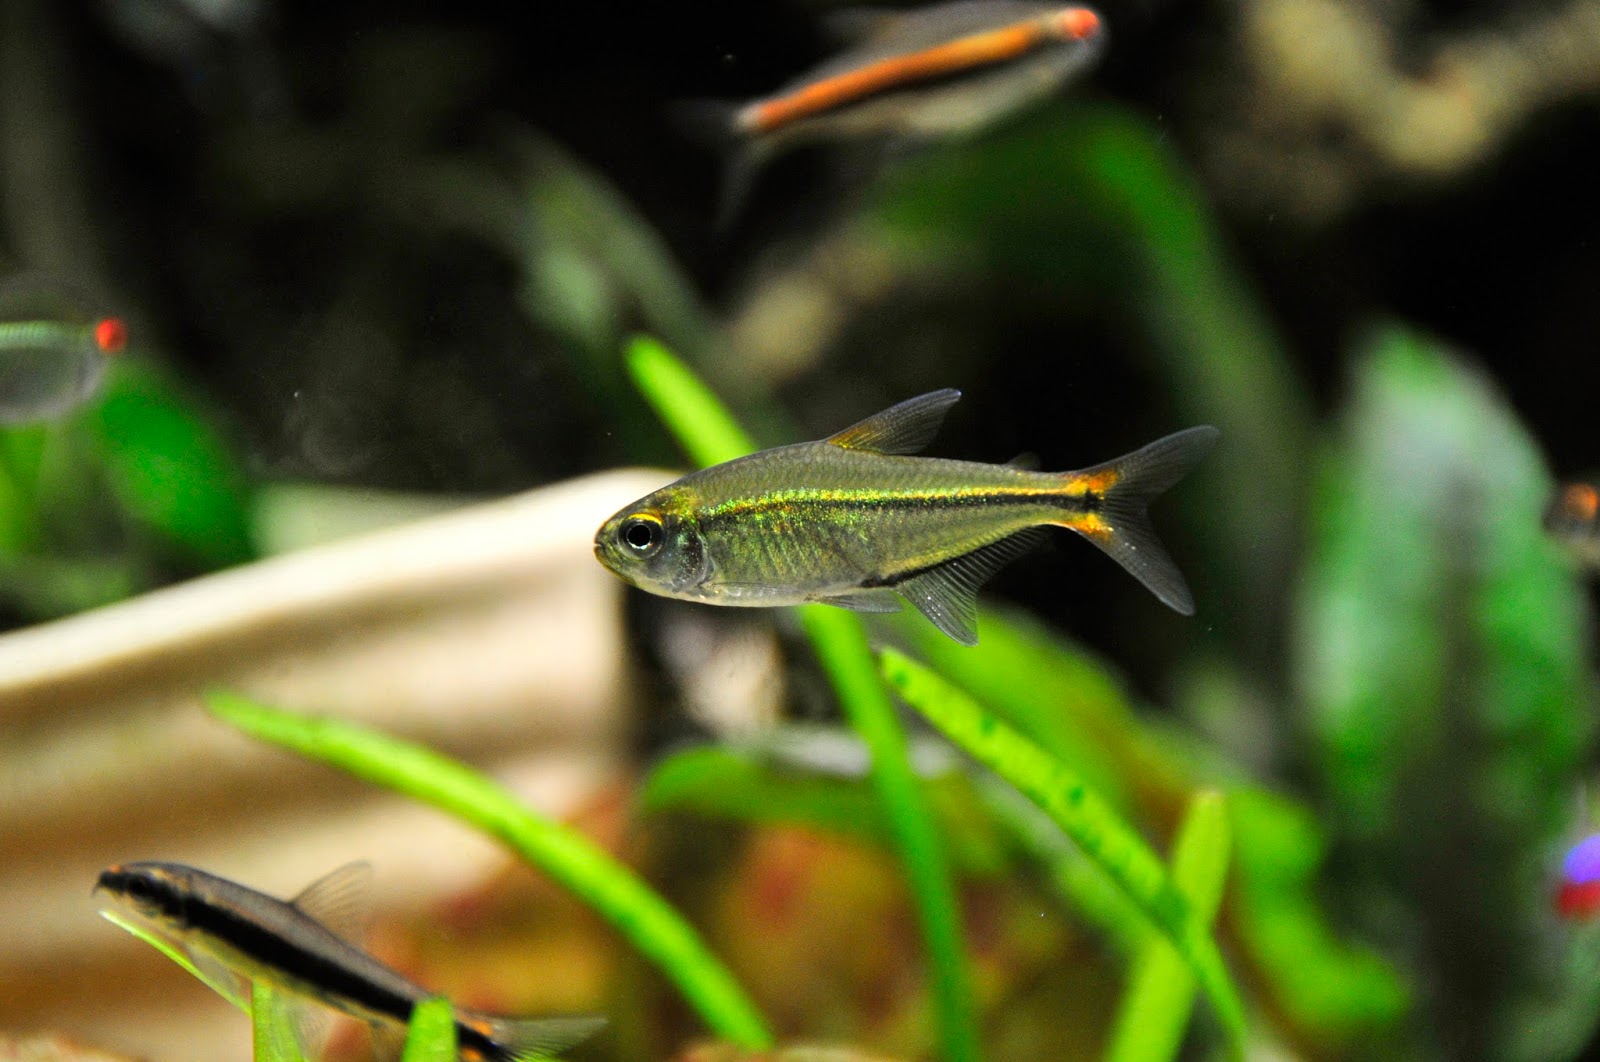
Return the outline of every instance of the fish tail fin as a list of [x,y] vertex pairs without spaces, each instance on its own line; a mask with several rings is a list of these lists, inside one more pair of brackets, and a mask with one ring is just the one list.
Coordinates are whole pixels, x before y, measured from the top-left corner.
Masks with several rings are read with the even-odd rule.
[[489,1042],[489,1049],[479,1052],[491,1062],[535,1062],[549,1058],[589,1038],[606,1025],[608,1020],[599,1016],[582,1016],[530,1019],[516,1019],[478,1013],[469,1013],[459,1017],[460,1024],[479,1034]]
[[714,224],[716,232],[726,232],[737,218],[748,198],[756,173],[764,160],[764,151],[742,125],[743,104],[724,100],[697,99],[680,101],[669,105],[669,113],[674,122],[686,135],[713,150],[721,160],[722,172]]
[[1076,516],[1061,522],[1090,540],[1154,593],[1161,601],[1183,615],[1194,615],[1194,600],[1185,579],[1157,537],[1147,515],[1148,503],[1182,479],[1214,446],[1221,432],[1212,426],[1198,426],[1166,436],[1134,452],[1092,468],[1063,474]]

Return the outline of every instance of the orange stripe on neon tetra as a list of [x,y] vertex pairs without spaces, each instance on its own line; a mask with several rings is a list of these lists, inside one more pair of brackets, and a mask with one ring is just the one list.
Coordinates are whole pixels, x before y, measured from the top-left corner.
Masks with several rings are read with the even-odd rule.
[[1099,32],[1099,15],[1087,8],[1068,8],[1042,18],[1031,19],[963,37],[922,50],[885,58],[797,89],[785,95],[751,104],[739,114],[738,124],[749,133],[771,133],[800,120],[832,110],[875,94],[1016,59],[1053,40],[1085,40]]

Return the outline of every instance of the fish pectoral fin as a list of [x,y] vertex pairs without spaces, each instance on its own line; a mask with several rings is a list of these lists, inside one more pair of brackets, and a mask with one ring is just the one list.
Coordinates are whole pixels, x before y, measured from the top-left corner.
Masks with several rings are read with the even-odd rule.
[[231,1003],[248,1013],[252,1005],[252,995],[249,980],[223,963],[213,955],[197,947],[184,945],[182,950],[193,966],[201,981]]
[[372,910],[371,902],[372,866],[364,860],[342,866],[313,882],[291,901],[294,907],[320,923],[336,935],[358,945],[362,944],[370,926]]
[[894,590],[887,588],[874,588],[817,598],[816,602],[843,608],[860,613],[892,613],[901,611],[901,602]]
[[1045,533],[1042,528],[1031,528],[1016,533],[954,559],[923,571],[896,584],[893,589],[920,611],[944,633],[963,645],[974,646],[978,641],[976,626],[977,614],[976,595],[981,586],[1004,565],[1037,545]]
[[962,396],[959,390],[947,388],[909,399],[876,414],[826,439],[827,443],[849,449],[856,449],[888,454],[911,454],[922,450],[934,437],[948,411]]

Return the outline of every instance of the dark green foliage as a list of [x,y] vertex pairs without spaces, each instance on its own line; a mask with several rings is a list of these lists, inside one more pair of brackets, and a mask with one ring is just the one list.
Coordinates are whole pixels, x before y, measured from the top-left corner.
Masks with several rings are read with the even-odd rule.
[[1490,382],[1463,360],[1425,337],[1392,328],[1372,339],[1356,363],[1352,402],[1318,485],[1313,552],[1300,596],[1297,656],[1313,756],[1343,871],[1337,896],[1344,911],[1419,977],[1426,1002],[1410,1032],[1425,1055],[1453,1058],[1561,1058],[1594,1019],[1586,1002],[1555,1041],[1531,1016],[1562,1006],[1562,998],[1592,1000],[1590,984],[1560,981],[1564,953],[1594,945],[1554,925],[1550,907],[1553,858],[1573,822],[1580,773],[1593,731],[1586,657],[1589,635],[1583,598],[1569,571],[1540,532],[1540,512],[1552,488],[1538,451]]

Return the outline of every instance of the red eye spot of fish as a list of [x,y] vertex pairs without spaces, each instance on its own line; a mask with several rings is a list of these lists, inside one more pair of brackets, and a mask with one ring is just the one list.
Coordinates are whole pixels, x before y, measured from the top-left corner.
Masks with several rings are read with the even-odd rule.
[[108,317],[100,320],[94,325],[94,339],[97,347],[103,354],[112,355],[120,353],[127,347],[128,331],[126,324],[121,318]]
[[1073,8],[1064,11],[1056,16],[1056,32],[1068,39],[1083,40],[1093,36],[1099,32],[1101,25],[1100,16],[1090,8]]

